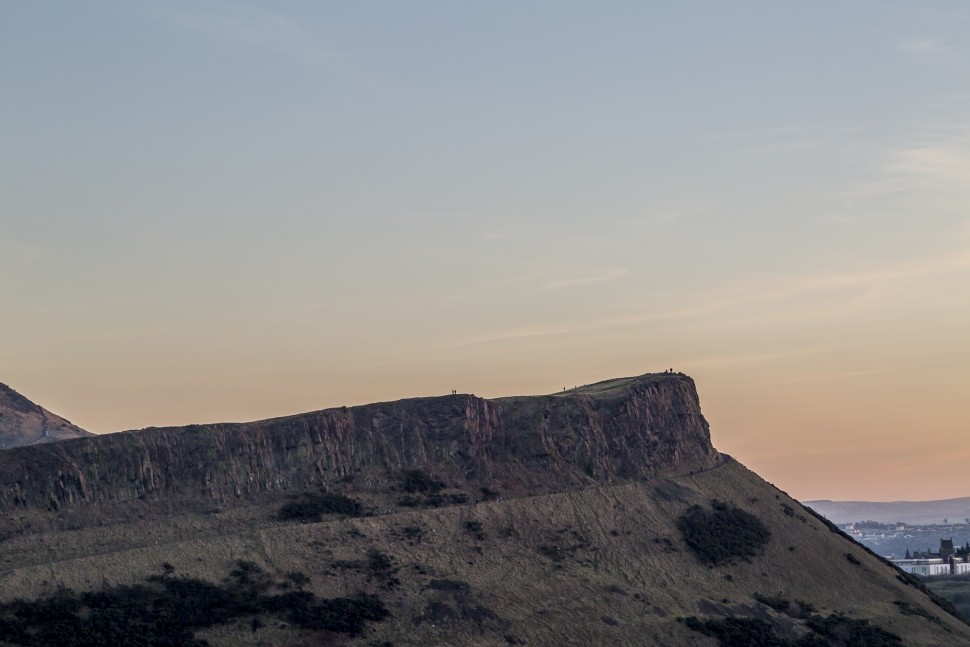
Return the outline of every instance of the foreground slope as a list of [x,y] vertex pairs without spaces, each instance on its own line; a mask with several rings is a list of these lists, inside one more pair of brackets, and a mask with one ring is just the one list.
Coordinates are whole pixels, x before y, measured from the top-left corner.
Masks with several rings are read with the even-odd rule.
[[[91,607],[120,591],[131,599],[130,585],[183,588],[196,579],[211,583],[206,595],[225,591],[236,608],[193,632],[214,645],[358,644],[363,645],[716,645],[718,640],[691,629],[682,616],[723,623],[729,618],[770,631],[773,643],[970,645],[970,630],[892,567],[842,535],[742,465],[712,450],[689,377],[646,376],[545,397],[485,401],[465,395],[379,405],[213,430],[156,431],[119,435],[109,444],[76,441],[0,456],[6,536],[0,544],[0,602],[49,597],[61,586],[100,593],[77,612],[94,618]],[[715,559],[690,547],[683,520],[695,514],[735,508],[761,523],[766,533],[748,556]],[[171,467],[153,450],[179,442],[178,433],[194,443],[210,432],[218,461],[200,450],[197,468]],[[30,459],[49,460],[58,456],[64,477],[43,483],[30,475]],[[271,455],[275,462],[263,486],[241,487],[253,472],[266,473]],[[360,624],[347,623],[338,610],[365,608]],[[362,506],[312,508],[314,502],[351,501]],[[326,614],[311,619],[292,613],[293,606]],[[298,443],[317,432],[321,445]],[[108,478],[109,464],[128,470]],[[182,487],[173,480],[178,473],[189,479]],[[209,476],[193,482],[194,468]]]
[[91,434],[32,402],[5,384],[0,383],[0,449],[86,436]]

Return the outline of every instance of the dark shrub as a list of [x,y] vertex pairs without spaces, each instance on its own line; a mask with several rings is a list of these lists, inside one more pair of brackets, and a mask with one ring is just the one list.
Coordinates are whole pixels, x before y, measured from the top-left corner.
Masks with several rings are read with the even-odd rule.
[[324,492],[316,494],[306,494],[299,500],[288,503],[281,507],[276,517],[280,520],[297,520],[315,522],[320,521],[324,515],[341,515],[355,517],[363,515],[363,508],[359,502],[351,498],[342,495]]
[[813,604],[799,600],[789,600],[780,596],[766,596],[759,593],[754,593],[753,596],[757,601],[779,612],[784,613],[792,618],[803,619],[807,617],[816,610]]
[[897,600],[893,602],[899,609],[902,614],[909,615],[919,616],[937,624],[942,624],[939,618],[922,608],[913,605],[905,601]]
[[404,491],[411,493],[421,492],[434,494],[439,492],[446,486],[443,482],[432,477],[422,470],[418,469],[413,469],[404,471],[401,477],[401,486]]
[[435,590],[462,593],[466,593],[471,590],[471,586],[466,582],[458,580],[440,579],[432,579],[429,583],[428,587]]
[[480,522],[474,520],[464,521],[463,528],[467,533],[475,537],[478,541],[483,541],[485,538],[483,527]]
[[373,575],[379,577],[386,576],[394,571],[393,562],[389,556],[375,549],[368,551],[367,567],[369,572]]
[[460,505],[468,502],[468,497],[463,493],[444,493],[434,492],[422,497],[411,495],[407,495],[398,499],[397,504],[403,507],[440,507],[448,505]]
[[868,620],[851,618],[836,614],[824,618],[818,615],[810,617],[806,624],[813,630],[828,640],[829,644],[840,647],[896,647],[903,644],[899,636],[881,628],[873,625]]
[[769,623],[759,618],[742,618],[728,617],[702,620],[695,617],[689,617],[682,620],[688,628],[716,638],[722,647],[899,647],[902,643],[900,638],[894,634],[871,624],[868,620],[854,619],[836,614],[824,618],[818,615],[810,616],[805,623],[813,632],[793,642],[777,636]]
[[565,552],[560,547],[544,544],[537,546],[537,552],[545,557],[546,557],[557,563],[561,562],[566,556]]
[[267,612],[285,612],[297,607],[304,608],[309,606],[314,602],[315,598],[314,594],[304,591],[292,591],[283,594],[265,597],[262,601],[262,609]]
[[771,625],[763,620],[755,618],[737,618],[729,617],[720,619],[704,620],[691,616],[683,620],[687,627],[693,630],[716,638],[722,647],[790,647],[789,642],[776,636]]
[[400,585],[400,580],[395,576],[399,570],[395,565],[391,557],[375,549],[370,549],[368,553],[365,567],[369,577],[382,583],[383,587],[387,589],[391,589]]
[[713,565],[729,563],[736,558],[748,559],[760,553],[770,538],[770,532],[757,517],[732,505],[714,500],[710,511],[696,504],[678,519],[678,526],[688,547],[704,562]]
[[479,489],[484,499],[487,500],[498,498],[499,494],[498,492],[493,490],[488,487],[484,486]]
[[380,620],[390,615],[378,597],[361,595],[351,598],[318,599],[312,593],[300,591],[271,596],[261,594],[271,584],[266,576],[253,562],[238,562],[223,586],[188,578],[157,575],[148,578],[146,584],[114,587],[78,595],[68,589],[60,590],[51,596],[34,601],[19,600],[0,605],[0,644],[30,647],[84,647],[119,646],[204,647],[207,643],[192,636],[195,630],[250,617],[250,627],[254,632],[263,626],[258,614],[285,614],[289,621],[301,627],[357,635],[367,622]]
[[303,628],[330,631],[352,635],[358,635],[363,629],[367,621],[380,621],[388,616],[389,612],[378,597],[367,595],[359,595],[353,598],[339,598],[324,600],[312,605],[296,605],[292,607],[289,616],[290,621]]
[[468,502],[467,495],[461,492],[445,494],[436,493],[428,495],[424,500],[422,504],[432,507],[440,507],[448,505],[460,505]]

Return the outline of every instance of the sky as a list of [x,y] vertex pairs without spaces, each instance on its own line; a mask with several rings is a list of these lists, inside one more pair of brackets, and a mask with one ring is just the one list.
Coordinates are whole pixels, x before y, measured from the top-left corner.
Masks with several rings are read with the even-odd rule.
[[0,380],[72,422],[98,434],[149,426],[258,419],[335,406],[462,391],[487,397],[547,393],[595,381],[674,368],[694,377],[715,445],[797,498],[884,500],[970,496],[970,44],[970,4],[960,1],[670,2],[215,2],[203,0],[0,1]]

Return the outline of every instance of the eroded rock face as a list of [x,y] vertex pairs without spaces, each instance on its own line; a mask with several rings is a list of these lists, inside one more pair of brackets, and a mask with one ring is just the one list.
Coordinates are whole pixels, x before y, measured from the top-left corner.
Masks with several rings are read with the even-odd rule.
[[91,434],[34,403],[5,384],[0,384],[0,449],[8,448],[92,435]]
[[455,487],[488,486],[510,494],[540,493],[577,485],[650,478],[660,473],[701,469],[718,461],[692,379],[679,374],[659,374],[610,381],[547,396],[484,399],[469,395],[453,395],[333,409],[258,422],[139,430],[0,452],[0,510],[53,509],[138,499],[164,501],[169,505],[200,503],[231,505],[277,490],[300,490],[352,480],[355,491],[388,491],[403,470],[423,469]]

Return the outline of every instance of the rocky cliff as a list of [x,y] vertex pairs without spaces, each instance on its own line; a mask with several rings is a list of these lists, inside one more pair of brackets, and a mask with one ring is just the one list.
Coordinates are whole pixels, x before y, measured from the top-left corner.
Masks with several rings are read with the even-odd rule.
[[0,643],[60,646],[68,633],[84,644],[119,644],[134,633],[144,644],[233,646],[240,645],[545,645],[690,646],[703,644],[840,645],[920,645],[942,647],[970,644],[970,630],[926,589],[736,462],[714,452],[691,379],[674,373],[614,380],[548,396],[487,399],[458,395],[334,409],[261,422],[144,430],[0,451]]
[[587,484],[647,479],[662,473],[684,473],[713,465],[718,461],[692,379],[678,374],[653,374],[610,381],[547,396],[485,399],[465,394],[332,409],[251,423],[147,429],[0,451],[0,510],[77,508],[101,502],[164,501],[168,505],[230,505],[281,490],[297,491],[351,482],[356,492],[393,490],[404,470],[421,470],[450,487],[478,490],[480,486],[515,494],[541,493]]
[[86,436],[91,434],[34,403],[5,384],[0,384],[0,449]]

